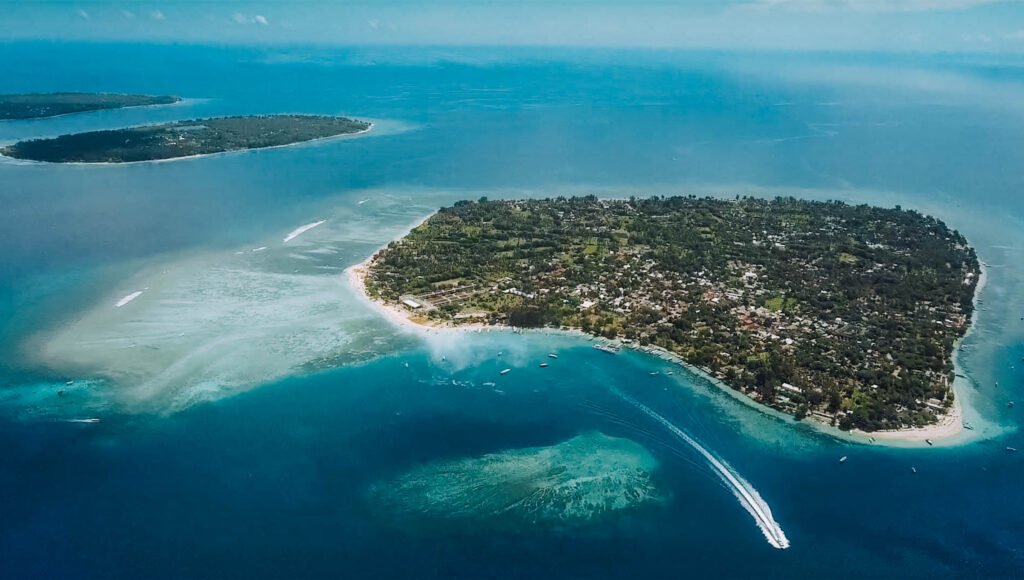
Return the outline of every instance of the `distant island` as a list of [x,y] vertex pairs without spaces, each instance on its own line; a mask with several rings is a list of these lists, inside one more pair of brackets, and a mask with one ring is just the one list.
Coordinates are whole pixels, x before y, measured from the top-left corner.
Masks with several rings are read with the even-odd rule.
[[91,111],[143,106],[171,104],[181,101],[179,96],[158,96],[99,93],[59,93],[12,94],[0,95],[0,120],[15,120],[38,119]]
[[61,136],[56,138],[25,141],[0,149],[0,154],[13,158],[58,163],[74,162],[83,163],[120,163],[171,159],[248,149],[267,148],[368,131],[372,127],[371,123],[332,116],[296,115],[268,115],[264,116],[239,116],[182,121],[112,130],[96,131]]
[[953,417],[953,350],[970,325],[974,293],[982,272],[976,255],[963,236],[938,220],[914,211],[792,199],[661,197],[602,200],[591,196],[523,201],[464,201],[443,209],[352,272],[369,297],[419,324],[451,326],[471,323],[578,329],[614,341],[601,346],[612,353],[623,341],[645,349],[661,348],[700,368],[754,400],[800,418],[809,417],[840,428],[873,431],[920,427]]

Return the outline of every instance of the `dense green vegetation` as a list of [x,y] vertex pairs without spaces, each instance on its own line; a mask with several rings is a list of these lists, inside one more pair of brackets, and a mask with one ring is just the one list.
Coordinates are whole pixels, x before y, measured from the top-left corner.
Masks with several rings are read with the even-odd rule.
[[934,218],[912,211],[783,198],[726,200],[690,197],[602,200],[591,197],[537,200],[460,202],[442,210],[373,258],[366,286],[371,295],[395,303],[410,297],[423,305],[424,316],[455,323],[482,319],[495,324],[574,327],[601,336],[666,348],[759,401],[802,417],[809,415],[844,428],[888,429],[932,423],[952,405],[952,350],[969,325],[980,264],[963,237]]
[[155,125],[73,134],[50,139],[23,141],[0,150],[3,155],[16,158],[50,162],[126,162],[168,159],[237,150],[272,147],[364,131],[370,127],[370,123],[332,116],[286,115],[242,116],[182,121]]
[[0,95],[0,120],[12,120],[45,118],[68,114],[100,110],[140,106],[169,104],[181,101],[179,97],[167,96],[130,95],[99,93],[49,93],[47,94],[16,94]]

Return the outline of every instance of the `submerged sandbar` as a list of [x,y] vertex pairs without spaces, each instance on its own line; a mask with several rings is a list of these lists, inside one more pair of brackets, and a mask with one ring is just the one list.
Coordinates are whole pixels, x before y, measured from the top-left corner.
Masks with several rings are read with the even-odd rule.
[[410,520],[449,528],[451,524],[488,529],[516,530],[527,527],[584,525],[645,505],[659,502],[662,498],[650,476],[659,464],[645,448],[632,440],[608,436],[598,432],[588,432],[556,445],[503,451],[475,457],[429,463],[415,468],[393,479],[375,484],[369,493],[375,508],[381,515],[403,523]]

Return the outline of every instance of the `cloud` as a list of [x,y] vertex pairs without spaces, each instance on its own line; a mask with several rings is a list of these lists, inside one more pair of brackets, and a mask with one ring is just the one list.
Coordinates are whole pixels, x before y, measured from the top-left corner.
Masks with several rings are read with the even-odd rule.
[[159,10],[153,10],[150,15],[152,19],[159,20],[163,20],[165,19],[165,15]]
[[82,9],[77,9],[75,12],[78,16],[82,18],[87,20],[91,18],[90,17],[89,13]]
[[120,12],[123,17],[127,19],[134,19],[136,15],[132,12],[128,10],[121,10]]
[[1002,3],[1009,4],[1020,4],[1023,0],[754,0],[748,3],[740,5],[739,9],[752,10],[778,10],[796,12],[856,12],[879,13],[940,11],[952,11],[963,10],[982,5]]
[[252,17],[249,17],[239,12],[235,12],[232,16],[232,18],[236,23],[243,24],[259,24],[267,27],[269,24],[268,20],[262,15],[256,15]]
[[1024,28],[1004,35],[1004,38],[1008,40],[1015,40],[1024,41]]
[[992,39],[989,35],[985,34],[971,34],[966,32],[961,34],[961,39],[965,42],[971,42],[990,43]]

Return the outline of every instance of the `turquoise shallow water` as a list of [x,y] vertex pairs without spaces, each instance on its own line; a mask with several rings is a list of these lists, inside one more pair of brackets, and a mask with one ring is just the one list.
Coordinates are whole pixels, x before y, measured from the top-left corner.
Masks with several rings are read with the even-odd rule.
[[[380,133],[362,139],[169,163],[103,167],[0,164],[0,388],[0,576],[349,576],[938,576],[1019,576],[1022,503],[1017,489],[1024,467],[1004,446],[1019,446],[1017,414],[1004,403],[1021,396],[1024,226],[1021,75],[1015,63],[839,56],[566,52],[554,60],[524,51],[229,49],[202,47],[12,44],[0,48],[0,91],[103,90],[181,94],[189,99],[176,107],[129,110],[0,125],[0,140],[217,114],[260,112],[340,113],[380,120]],[[340,273],[440,205],[466,197],[584,193],[615,195],[659,193],[782,194],[913,207],[940,217],[966,234],[990,269],[976,330],[965,342],[963,393],[976,440],[949,447],[895,449],[850,445],[753,409],[679,369],[635,352],[609,356],[570,336],[496,333],[420,337],[399,331],[357,299]],[[421,464],[557,444],[592,430],[637,441],[659,461],[652,478],[667,500],[590,525],[528,528],[413,525],[401,531],[380,516],[368,490]],[[609,386],[627,393],[693,435],[757,489],[793,545],[775,551],[728,488],[663,426],[612,395]],[[327,222],[285,244],[288,231],[323,219]],[[112,303],[138,289],[144,294],[119,310]],[[546,370],[535,366],[553,350],[560,355]],[[95,415],[100,424],[63,422]]]

